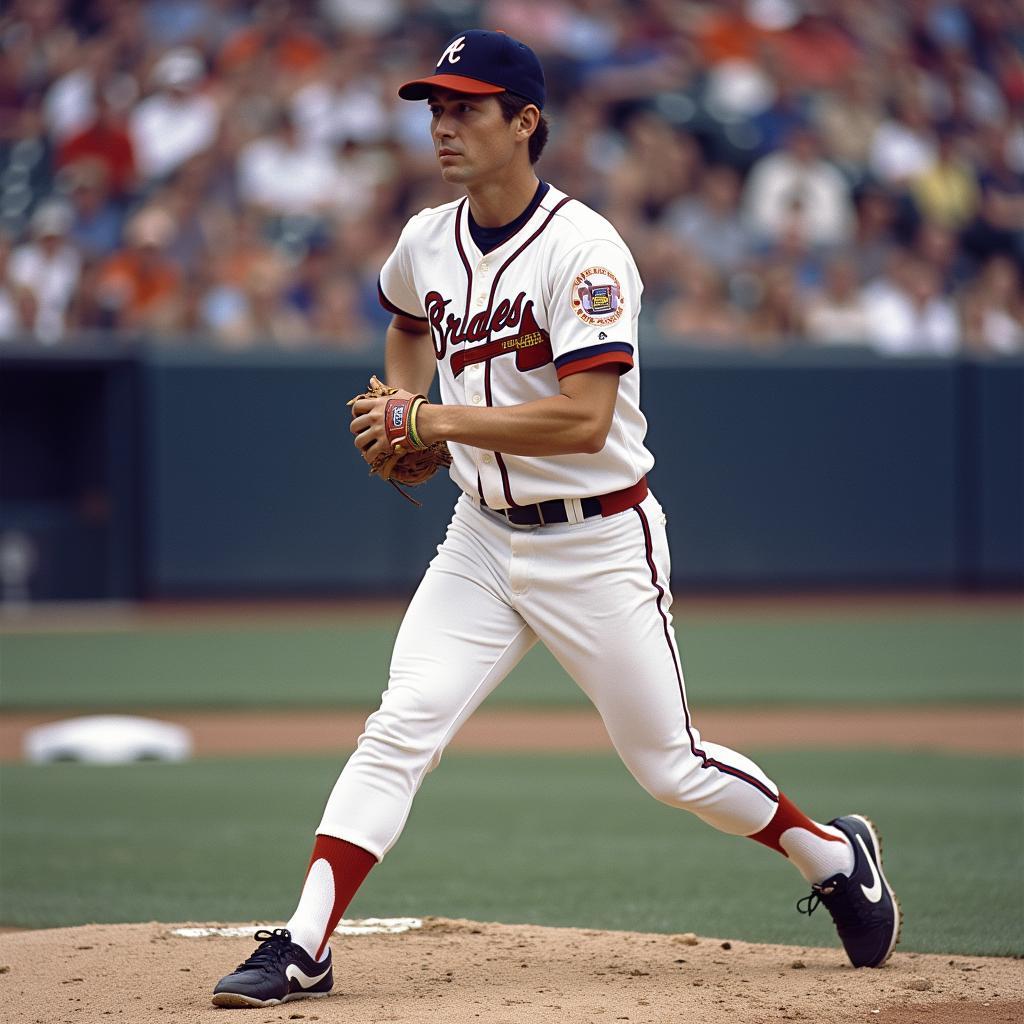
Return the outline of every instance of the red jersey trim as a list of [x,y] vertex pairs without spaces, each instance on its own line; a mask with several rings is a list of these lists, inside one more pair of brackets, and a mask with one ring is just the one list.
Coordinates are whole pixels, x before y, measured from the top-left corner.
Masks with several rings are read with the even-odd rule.
[[420,321],[426,323],[428,318],[410,313],[402,309],[390,301],[385,294],[378,278],[378,299],[380,304],[384,309],[393,314],[402,316],[412,320]]
[[454,232],[457,250],[466,274],[467,280],[465,305],[462,323],[468,324],[473,285],[473,271],[466,254],[462,238],[462,226],[464,213],[469,199],[465,197],[457,208],[454,228]]
[[632,356],[621,352],[610,352],[566,363],[557,369],[557,376],[559,380],[575,374],[589,370],[602,365],[617,364],[621,367],[620,375],[629,371],[634,365]]

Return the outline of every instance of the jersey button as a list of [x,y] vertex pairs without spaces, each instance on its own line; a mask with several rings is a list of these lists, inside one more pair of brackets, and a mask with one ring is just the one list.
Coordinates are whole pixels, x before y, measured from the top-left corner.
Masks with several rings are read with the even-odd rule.
[[482,400],[482,396],[480,394],[476,394],[472,396],[472,400],[473,404],[480,404]]
[[489,454],[485,454],[482,461],[486,464],[491,464],[493,461],[493,457]]

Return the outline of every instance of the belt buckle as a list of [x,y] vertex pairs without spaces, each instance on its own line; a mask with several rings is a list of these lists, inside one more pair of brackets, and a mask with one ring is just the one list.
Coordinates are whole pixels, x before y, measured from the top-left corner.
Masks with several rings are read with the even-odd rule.
[[527,525],[517,521],[515,517],[515,513],[522,511],[522,507],[514,506],[501,510],[506,519],[507,523],[511,526],[517,528],[523,528]]
[[526,528],[521,524],[517,523],[513,520],[512,515],[513,509],[509,508],[496,509],[495,511],[504,517],[508,526],[514,529],[521,529]]

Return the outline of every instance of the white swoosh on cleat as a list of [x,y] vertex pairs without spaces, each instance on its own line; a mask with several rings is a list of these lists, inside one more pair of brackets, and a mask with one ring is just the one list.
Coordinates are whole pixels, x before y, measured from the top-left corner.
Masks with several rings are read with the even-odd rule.
[[330,970],[330,965],[320,975],[312,977],[304,973],[300,968],[293,964],[289,964],[285,973],[287,978],[297,980],[303,988],[309,988],[324,979]]
[[870,854],[860,834],[856,834],[856,838],[865,856],[873,877],[873,883],[870,887],[861,884],[862,891],[867,899],[873,903],[878,903],[882,895],[882,883],[873,858]]

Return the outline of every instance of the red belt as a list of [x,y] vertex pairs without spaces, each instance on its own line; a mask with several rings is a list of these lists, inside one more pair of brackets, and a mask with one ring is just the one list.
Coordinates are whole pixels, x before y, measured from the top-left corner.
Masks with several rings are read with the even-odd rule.
[[[569,517],[573,499],[552,499],[544,502],[506,509],[489,509],[506,518],[511,524],[523,526],[548,525],[575,521],[575,516]],[[601,495],[579,499],[584,519],[600,515],[606,517],[619,513],[642,502],[649,492],[645,476],[640,481],[631,487]],[[482,502],[484,508],[491,508]]]

